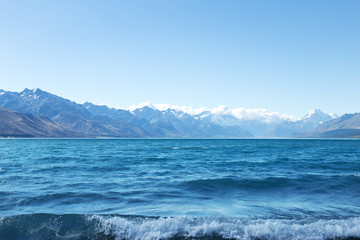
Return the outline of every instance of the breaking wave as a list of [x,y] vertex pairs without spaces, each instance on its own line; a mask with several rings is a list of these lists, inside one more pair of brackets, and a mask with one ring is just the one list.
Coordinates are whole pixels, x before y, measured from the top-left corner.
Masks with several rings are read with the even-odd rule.
[[187,239],[228,239],[251,240],[269,240],[286,239],[305,240],[350,239],[348,240],[360,239],[360,218],[336,219],[299,220],[279,219],[248,219],[221,217],[155,217],[133,216],[107,215],[91,215],[69,214],[62,215],[44,214],[30,214],[28,215],[20,215],[0,218],[0,236],[4,239],[18,240],[33,239],[77,239],[81,240],[92,239],[134,240]]

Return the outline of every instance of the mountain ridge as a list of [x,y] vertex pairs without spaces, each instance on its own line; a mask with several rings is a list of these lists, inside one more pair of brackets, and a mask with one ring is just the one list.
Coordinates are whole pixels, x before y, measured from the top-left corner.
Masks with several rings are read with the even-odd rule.
[[27,88],[20,92],[1,92],[0,97],[0,106],[9,109],[23,113],[26,113],[43,116],[47,117],[69,131],[74,132],[83,137],[145,137],[151,134],[129,123],[114,120],[98,116],[94,116],[87,111],[82,105],[39,89],[29,90]]
[[337,118],[320,125],[314,129],[301,133],[295,134],[296,137],[319,138],[325,138],[329,137],[340,138],[360,138],[360,113],[354,113],[350,114],[345,114]]
[[[0,106],[20,113],[31,114],[46,117],[66,130],[82,137],[176,137],[184,138],[201,137],[303,137],[312,136],[312,131],[322,131],[320,127],[338,119],[336,115],[323,113],[320,109],[313,109],[301,118],[269,111],[265,109],[246,109],[242,108],[228,109],[225,105],[212,109],[193,109],[189,107],[171,106],[167,104],[153,104],[149,102],[127,109],[110,108],[104,105],[97,105],[87,102],[80,104],[39,89],[25,89],[20,92],[13,92],[0,90]],[[324,132],[334,131],[338,128],[347,129],[338,125]],[[346,128],[354,131],[357,128]]]

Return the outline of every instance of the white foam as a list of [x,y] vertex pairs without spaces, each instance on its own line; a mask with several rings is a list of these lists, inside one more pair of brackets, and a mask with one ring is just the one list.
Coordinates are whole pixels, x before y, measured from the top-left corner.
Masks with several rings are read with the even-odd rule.
[[198,237],[211,236],[215,233],[224,238],[244,240],[258,238],[271,239],[316,240],[333,239],[339,237],[360,237],[360,218],[354,218],[348,219],[307,221],[270,219],[264,220],[244,220],[232,218],[210,218],[202,217],[198,218],[182,217],[148,218],[127,218],[116,216],[107,217],[103,216],[93,216],[89,219],[98,221],[99,225],[99,230],[107,234],[111,233],[115,235],[117,239],[145,240],[168,239],[176,236],[189,237]]

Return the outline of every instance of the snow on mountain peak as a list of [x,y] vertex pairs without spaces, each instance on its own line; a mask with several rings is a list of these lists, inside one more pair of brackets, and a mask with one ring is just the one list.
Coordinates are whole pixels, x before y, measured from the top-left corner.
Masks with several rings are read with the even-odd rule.
[[323,112],[319,109],[313,109],[309,111],[308,114],[303,117],[302,120],[313,118],[336,118],[336,114],[327,114]]
[[227,107],[228,106],[222,105],[219,106],[214,108],[210,110],[211,113],[216,114],[228,114],[230,112]]
[[265,109],[253,109],[237,108],[232,110],[232,114],[239,119],[245,119],[258,120],[263,121],[268,123],[275,122],[280,122],[285,120],[288,121],[295,121],[299,119],[294,116],[286,114],[281,114],[278,112],[273,112],[269,110]]
[[194,108],[190,106],[182,106],[176,105],[172,106],[169,104],[154,104],[150,102],[145,102],[137,105],[133,105],[127,109],[131,111],[142,108],[146,106],[151,108],[155,110],[163,111],[171,109],[189,114],[193,116],[199,115],[202,118],[207,117],[211,115],[224,116],[229,116],[234,117],[241,120],[243,119],[250,120],[257,120],[262,121],[268,123],[285,121],[295,121],[300,120],[294,116],[285,114],[281,114],[277,112],[273,112],[266,109],[251,109],[239,108],[229,109],[226,105],[221,105],[217,107],[211,108]]
[[339,117],[339,115],[335,113],[330,113],[329,115],[334,119]]
[[323,112],[319,109],[313,109],[309,111],[307,115],[304,116],[301,120],[304,122],[314,122],[322,124],[323,123],[333,119],[337,117],[337,115],[335,114],[327,114]]
[[137,105],[130,106],[128,109],[128,110],[133,111],[137,109],[143,108],[144,107],[148,107],[154,110],[158,110],[162,111],[166,110],[170,108],[170,104],[154,104],[148,101],[149,102],[144,102]]
[[41,89],[37,88],[35,89],[33,89],[33,93],[41,93],[43,91]]
[[319,109],[311,109],[306,116],[302,117],[304,118],[308,118],[315,115],[322,115],[326,114],[324,113]]

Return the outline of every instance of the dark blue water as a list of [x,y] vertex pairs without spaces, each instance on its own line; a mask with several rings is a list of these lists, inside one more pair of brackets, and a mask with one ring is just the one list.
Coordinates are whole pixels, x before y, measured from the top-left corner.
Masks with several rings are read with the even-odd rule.
[[162,140],[146,139],[2,139],[0,143],[0,239],[342,239],[360,237],[360,140],[325,140],[231,139]]

